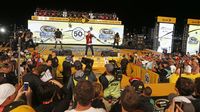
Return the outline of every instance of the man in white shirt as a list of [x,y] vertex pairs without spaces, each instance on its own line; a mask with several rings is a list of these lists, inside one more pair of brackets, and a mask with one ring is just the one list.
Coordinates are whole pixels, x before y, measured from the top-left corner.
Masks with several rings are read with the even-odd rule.
[[91,82],[86,80],[80,80],[75,88],[75,92],[74,90],[75,94],[74,92],[75,96],[74,97],[77,102],[76,108],[71,110],[67,110],[64,112],[107,112],[102,108],[93,108],[91,105],[91,103],[95,95],[94,87],[93,86]]
[[172,75],[174,72],[175,74],[176,69],[176,65],[175,67],[174,62],[175,64],[174,60],[169,60],[169,63]]
[[184,67],[184,73],[189,74],[191,74],[192,68],[190,65],[190,61],[188,59],[186,62],[185,60]]

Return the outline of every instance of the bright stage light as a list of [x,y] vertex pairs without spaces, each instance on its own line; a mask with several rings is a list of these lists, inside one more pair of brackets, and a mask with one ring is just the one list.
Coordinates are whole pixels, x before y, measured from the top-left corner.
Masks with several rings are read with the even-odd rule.
[[7,32],[6,31],[5,28],[0,28],[0,32],[3,33]]

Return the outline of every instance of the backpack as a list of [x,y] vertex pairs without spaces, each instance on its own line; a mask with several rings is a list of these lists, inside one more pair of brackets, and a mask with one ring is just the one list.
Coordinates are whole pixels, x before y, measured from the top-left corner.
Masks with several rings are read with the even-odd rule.
[[105,76],[106,74],[105,73],[99,77],[99,79],[100,83],[104,86],[103,87],[104,98],[113,98],[117,99],[121,96],[120,95],[121,89],[120,91],[121,87],[121,83],[120,80],[114,79],[112,81],[108,81],[108,80]]
[[119,98],[121,94],[120,86],[120,82],[121,81],[117,80],[114,79],[113,81],[109,82],[108,86],[109,87],[105,88],[104,93],[104,98],[109,98],[109,97],[113,99],[118,99]]

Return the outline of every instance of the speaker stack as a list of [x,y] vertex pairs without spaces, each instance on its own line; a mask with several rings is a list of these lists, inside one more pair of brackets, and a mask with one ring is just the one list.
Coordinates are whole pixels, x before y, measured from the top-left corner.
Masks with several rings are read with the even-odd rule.
[[117,57],[118,55],[118,53],[111,50],[105,50],[107,51],[103,51],[101,52],[101,56],[106,56]]
[[138,35],[137,38],[137,48],[136,46],[137,50],[143,50],[145,45],[144,42],[144,35]]

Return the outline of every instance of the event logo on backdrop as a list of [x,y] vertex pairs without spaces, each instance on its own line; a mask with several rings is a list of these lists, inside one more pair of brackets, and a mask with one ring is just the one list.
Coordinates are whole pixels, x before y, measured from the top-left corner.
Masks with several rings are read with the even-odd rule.
[[92,40],[94,45],[112,45],[114,41],[114,35],[118,32],[120,36],[120,40],[121,40],[119,44],[122,44],[123,37],[124,27],[123,25],[117,25],[101,24],[79,23],[61,22],[37,21],[29,20],[28,23],[28,28],[33,32],[33,36],[37,38],[34,40],[38,43],[55,43],[54,34],[57,28],[61,30],[63,34],[63,38],[62,42],[65,44],[85,44],[85,37],[88,31],[92,31],[91,32],[94,36],[93,40]]
[[160,23],[159,26],[159,30],[158,37],[159,45],[157,51],[159,52],[163,52],[163,50],[167,50],[167,53],[171,53],[172,43],[172,37],[174,26],[174,24],[164,23]]
[[189,30],[188,34],[189,36],[187,40],[187,45],[186,52],[189,52],[191,55],[196,54],[196,51],[199,52],[199,48],[200,34],[200,26],[198,25],[189,25]]

